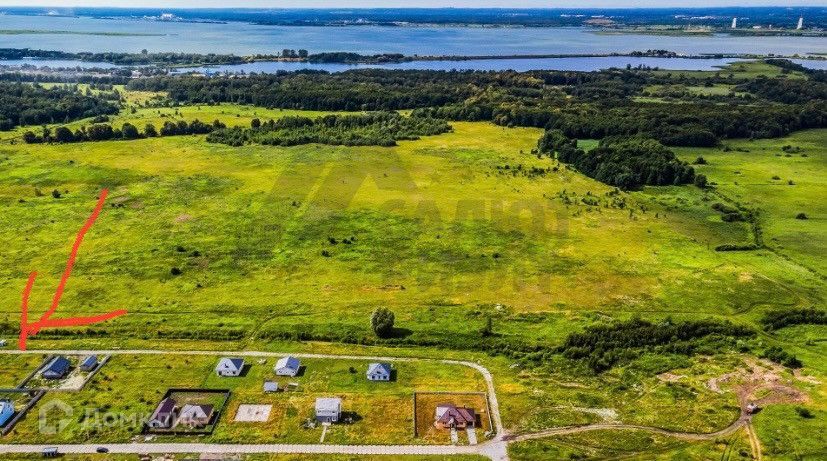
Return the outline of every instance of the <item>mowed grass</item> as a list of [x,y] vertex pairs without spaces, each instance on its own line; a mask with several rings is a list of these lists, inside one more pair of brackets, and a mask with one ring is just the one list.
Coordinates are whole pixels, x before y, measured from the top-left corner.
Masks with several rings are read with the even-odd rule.
[[[486,390],[482,376],[470,367],[434,362],[394,362],[397,380],[390,382],[369,382],[365,375],[368,360],[302,359],[303,371],[298,377],[276,377],[273,369],[276,359],[248,357],[249,368],[241,377],[227,378],[216,376],[214,370],[219,356],[153,355],[115,355],[81,392],[49,393],[8,436],[10,440],[48,443],[71,442],[126,442],[140,433],[142,425],[169,389],[230,389],[231,396],[218,421],[213,435],[198,440],[225,443],[316,443],[321,435],[321,427],[310,429],[302,427],[304,422],[314,418],[315,399],[319,397],[342,397],[345,416],[353,418],[353,424],[336,424],[328,430],[326,441],[333,443],[396,443],[419,444],[439,442],[425,437],[415,438],[413,434],[413,391],[478,392]],[[69,425],[55,436],[38,432],[38,410],[58,400],[72,407]],[[273,405],[270,417],[266,423],[234,422],[240,404]],[[224,395],[187,393],[181,402],[220,405]],[[289,383],[298,383],[297,389],[265,395],[262,388],[264,380],[276,380],[282,389]],[[185,436],[157,436],[164,440],[192,440]]]

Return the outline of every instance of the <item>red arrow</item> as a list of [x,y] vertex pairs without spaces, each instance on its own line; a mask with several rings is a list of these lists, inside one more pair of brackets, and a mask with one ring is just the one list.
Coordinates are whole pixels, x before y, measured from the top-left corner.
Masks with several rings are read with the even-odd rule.
[[21,327],[19,341],[19,350],[26,350],[28,336],[36,335],[42,328],[62,328],[88,325],[103,322],[126,314],[127,310],[117,310],[103,315],[88,317],[76,317],[54,320],[50,317],[56,312],[65,289],[66,284],[70,276],[81,244],[85,235],[97,219],[103,207],[106,198],[109,190],[104,189],[101,193],[95,209],[76,236],[66,267],[58,285],[49,310],[42,315],[39,321],[32,323],[28,323],[29,307],[28,302],[38,272],[32,272],[22,294],[22,304]]

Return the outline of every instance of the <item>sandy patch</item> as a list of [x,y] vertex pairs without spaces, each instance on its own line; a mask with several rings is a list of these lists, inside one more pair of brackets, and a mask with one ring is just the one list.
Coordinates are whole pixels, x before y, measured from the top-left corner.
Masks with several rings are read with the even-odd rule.
[[272,408],[272,405],[261,405],[241,404],[236,413],[234,421],[237,422],[268,422]]
[[175,218],[176,223],[181,223],[189,221],[193,219],[191,215],[185,214],[181,214]]
[[718,377],[708,380],[707,387],[714,392],[722,393],[721,385],[730,384],[737,396],[740,404],[744,409],[748,403],[754,403],[761,407],[769,404],[784,403],[800,403],[805,402],[809,399],[805,393],[793,386],[793,380],[785,376],[786,372],[784,367],[766,360],[756,360],[750,358],[743,360],[748,368],[740,371],[727,373]]
[[660,381],[665,382],[676,382],[686,377],[685,375],[677,375],[672,373],[666,372],[658,375],[657,376]]

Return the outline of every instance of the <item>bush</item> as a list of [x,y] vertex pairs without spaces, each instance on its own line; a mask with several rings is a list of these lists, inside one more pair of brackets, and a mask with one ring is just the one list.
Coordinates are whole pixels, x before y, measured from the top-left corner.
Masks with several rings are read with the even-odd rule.
[[778,346],[773,346],[764,351],[762,357],[789,368],[797,369],[803,366],[802,362],[793,355],[789,354]]
[[135,126],[130,123],[124,123],[121,130],[123,139],[132,140],[140,138],[140,134],[138,130]]
[[801,212],[802,213],[798,213],[795,218],[799,220],[807,220],[808,218],[808,217],[805,213]]
[[374,311],[371,317],[371,325],[372,329],[378,337],[383,338],[390,337],[393,331],[395,320],[395,314],[387,308],[381,307]]
[[708,186],[708,182],[707,177],[703,174],[696,174],[694,180],[694,185],[699,188],[705,188]]
[[810,419],[814,418],[814,416],[810,410],[804,407],[796,407],[795,410],[797,414],[801,417],[805,419]]

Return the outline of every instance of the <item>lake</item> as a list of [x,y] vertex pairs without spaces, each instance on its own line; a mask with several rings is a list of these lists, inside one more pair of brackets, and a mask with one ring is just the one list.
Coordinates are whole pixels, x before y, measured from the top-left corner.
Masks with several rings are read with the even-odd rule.
[[[154,52],[230,53],[241,55],[276,53],[285,48],[308,50],[312,53],[332,51],[351,51],[363,54],[400,53],[407,55],[480,55],[625,53],[650,49],[664,49],[686,54],[723,53],[798,54],[827,52],[827,39],[816,37],[735,37],[723,34],[708,36],[597,35],[590,29],[577,27],[559,28],[406,27],[370,26],[317,27],[309,26],[271,26],[242,23],[201,23],[152,21],[140,19],[99,19],[84,17],[64,17],[0,15],[0,31],[29,31],[25,33],[0,33],[0,48],[31,48],[72,52],[139,52],[144,49]],[[38,33],[38,31],[65,31],[73,34]],[[93,32],[100,35],[79,35]]]

